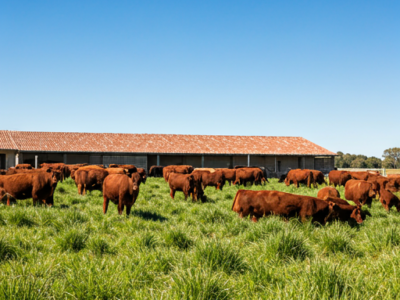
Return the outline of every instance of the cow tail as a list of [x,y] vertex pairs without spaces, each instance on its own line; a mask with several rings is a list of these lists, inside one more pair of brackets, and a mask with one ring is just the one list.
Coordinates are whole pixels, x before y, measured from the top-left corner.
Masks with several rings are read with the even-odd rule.
[[232,209],[231,209],[232,211],[234,207],[237,200],[238,196],[240,192],[239,190],[236,194],[232,205]]

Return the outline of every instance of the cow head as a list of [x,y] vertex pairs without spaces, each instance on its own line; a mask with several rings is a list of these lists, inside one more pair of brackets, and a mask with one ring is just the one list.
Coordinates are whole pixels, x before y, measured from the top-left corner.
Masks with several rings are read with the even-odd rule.
[[290,180],[289,182],[288,177],[286,177],[284,181],[286,186],[289,186],[290,184]]
[[59,180],[60,182],[61,176],[61,172],[59,171],[53,170],[52,172],[51,183],[52,181],[52,186],[56,186],[58,182]]
[[374,198],[375,197],[377,192],[377,188],[376,183],[372,183],[372,185],[369,191],[368,195],[370,198]]
[[350,216],[353,219],[359,224],[361,224],[363,221],[361,213],[361,205],[357,205],[356,209],[355,207],[354,209]]

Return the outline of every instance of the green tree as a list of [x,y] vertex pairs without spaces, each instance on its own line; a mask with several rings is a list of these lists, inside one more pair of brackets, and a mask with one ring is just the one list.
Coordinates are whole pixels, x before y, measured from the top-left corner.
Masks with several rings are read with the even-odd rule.
[[381,168],[382,166],[382,160],[376,157],[370,157],[366,159],[365,162],[367,168]]
[[383,156],[385,159],[385,165],[386,165],[391,168],[399,168],[400,166],[400,148],[391,148],[384,150]]
[[350,167],[353,168],[365,168],[366,166],[365,160],[366,161],[363,157],[360,156],[358,157],[351,162]]

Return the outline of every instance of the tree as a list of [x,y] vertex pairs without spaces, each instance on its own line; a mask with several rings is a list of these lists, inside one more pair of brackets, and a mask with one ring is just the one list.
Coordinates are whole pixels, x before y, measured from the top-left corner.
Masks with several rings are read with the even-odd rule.
[[351,162],[350,167],[353,168],[365,168],[366,166],[365,160],[366,161],[363,157],[362,157],[357,157],[356,159]]
[[365,162],[367,168],[381,168],[382,166],[382,160],[376,157],[370,157],[366,159]]
[[400,148],[390,148],[385,150],[382,156],[385,158],[385,162],[390,166],[395,169],[400,167]]

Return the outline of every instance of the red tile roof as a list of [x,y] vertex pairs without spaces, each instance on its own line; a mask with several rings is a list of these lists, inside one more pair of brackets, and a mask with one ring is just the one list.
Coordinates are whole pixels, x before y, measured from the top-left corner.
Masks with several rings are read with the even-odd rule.
[[0,131],[0,149],[11,149],[23,151],[76,152],[105,152],[134,153],[203,154],[245,154],[284,155],[336,155],[336,154],[301,137],[246,136],[228,136],[194,135],[150,134],[127,134],[105,133],[83,133],[61,132],[36,132],[14,131]]

